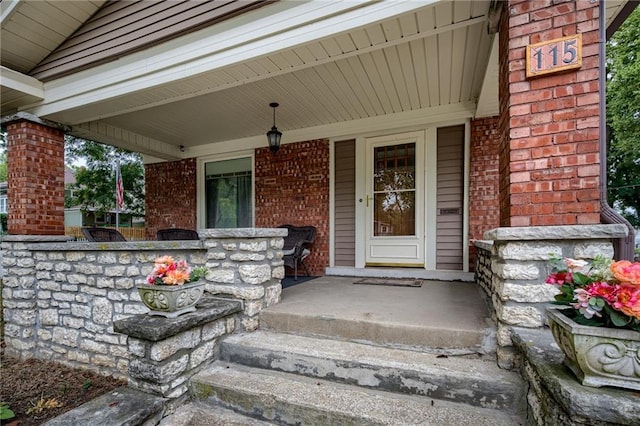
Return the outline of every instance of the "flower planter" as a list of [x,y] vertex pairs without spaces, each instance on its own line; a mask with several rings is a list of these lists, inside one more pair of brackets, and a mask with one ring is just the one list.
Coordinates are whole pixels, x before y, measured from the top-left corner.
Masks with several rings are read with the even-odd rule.
[[564,364],[571,369],[583,385],[592,387],[611,386],[635,390],[640,390],[640,333],[632,330],[587,326],[578,324],[562,313],[562,309],[556,308],[548,308],[546,312],[551,331],[556,342],[565,355]]
[[174,318],[185,313],[196,311],[195,305],[202,296],[204,291],[205,281],[196,281],[180,285],[161,285],[139,284],[137,288],[143,302],[150,310],[147,314],[152,315],[163,316],[169,318]]

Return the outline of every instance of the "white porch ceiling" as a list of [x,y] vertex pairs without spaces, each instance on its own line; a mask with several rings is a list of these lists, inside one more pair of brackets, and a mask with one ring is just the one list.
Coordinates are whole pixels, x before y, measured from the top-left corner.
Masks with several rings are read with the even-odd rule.
[[[41,90],[17,90],[5,69],[2,73],[2,113],[18,109],[71,126],[74,134],[142,152],[160,158],[169,159],[216,153],[234,147],[247,149],[266,144],[265,132],[271,127],[272,112],[268,105],[272,101],[280,102],[276,117],[278,128],[284,132],[283,142],[294,142],[296,137],[327,137],[329,127],[365,129],[379,117],[417,120],[435,114],[452,117],[497,114],[497,55],[491,55],[493,38],[487,31],[488,1],[425,1],[410,2],[346,2],[331,13],[324,2],[279,2],[226,22],[217,35],[225,35],[225,28],[240,29],[279,14],[292,17],[278,31],[271,28],[272,33],[209,55],[203,54],[183,59],[185,45],[216,36],[216,28],[205,29],[168,43],[60,80],[45,83]],[[2,6],[2,66],[25,74],[103,2],[43,1],[35,8],[27,2],[4,2]],[[58,13],[44,25],[32,19],[50,6],[68,12],[70,16]],[[57,36],[52,43],[36,42],[31,35],[50,31]],[[301,15],[309,14],[315,6],[317,15],[303,24]],[[154,62],[154,57],[167,58],[166,71],[163,62]],[[10,31],[13,43],[5,43]],[[302,21],[297,28],[293,23],[295,18]],[[10,96],[12,91],[20,93],[18,98]]]

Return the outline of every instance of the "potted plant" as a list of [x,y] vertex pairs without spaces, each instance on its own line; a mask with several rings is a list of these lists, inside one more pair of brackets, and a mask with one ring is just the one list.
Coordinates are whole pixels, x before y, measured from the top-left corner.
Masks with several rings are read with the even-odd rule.
[[143,302],[150,310],[147,314],[174,318],[182,314],[195,311],[195,305],[203,295],[205,282],[201,280],[209,270],[205,267],[191,268],[184,259],[176,261],[172,256],[163,256],[156,259],[151,274],[147,276],[145,284],[139,284],[137,288]]
[[640,390],[640,262],[633,263],[625,260],[616,262],[598,256],[590,265],[587,261],[568,259],[553,259],[553,269],[546,279],[547,283],[558,286],[560,292],[555,297],[555,304],[566,306],[562,308],[547,308],[547,317],[552,334],[565,356],[564,362],[574,373],[583,385],[596,387],[605,386],[615,386],[629,389]]

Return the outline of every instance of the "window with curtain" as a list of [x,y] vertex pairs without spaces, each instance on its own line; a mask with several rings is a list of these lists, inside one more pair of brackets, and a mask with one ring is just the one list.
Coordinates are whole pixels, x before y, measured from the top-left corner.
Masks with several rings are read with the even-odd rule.
[[206,228],[240,228],[253,226],[252,193],[252,165],[251,158],[235,159],[205,163],[205,184]]

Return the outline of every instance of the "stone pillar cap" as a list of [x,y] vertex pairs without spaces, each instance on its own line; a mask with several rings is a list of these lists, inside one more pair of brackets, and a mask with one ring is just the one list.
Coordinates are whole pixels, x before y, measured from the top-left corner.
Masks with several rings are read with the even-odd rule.
[[570,240],[593,239],[608,239],[623,238],[628,235],[628,228],[622,224],[601,224],[597,225],[572,225],[550,226],[514,227],[506,227],[496,228],[485,232],[484,239],[489,240],[514,241],[519,240]]

